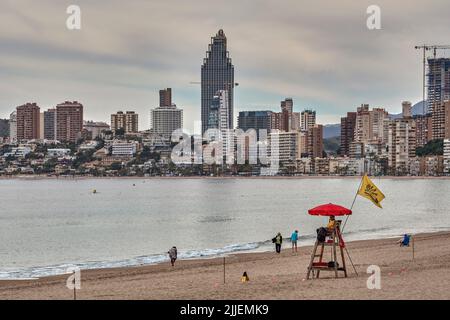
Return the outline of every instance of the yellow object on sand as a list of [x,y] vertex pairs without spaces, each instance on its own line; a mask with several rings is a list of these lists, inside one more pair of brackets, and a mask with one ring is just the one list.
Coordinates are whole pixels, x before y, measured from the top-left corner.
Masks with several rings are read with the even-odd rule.
[[381,201],[385,198],[385,196],[375,185],[368,177],[367,175],[364,175],[362,183],[360,189],[358,190],[358,194],[370,200],[377,206],[382,209],[381,203],[380,205]]

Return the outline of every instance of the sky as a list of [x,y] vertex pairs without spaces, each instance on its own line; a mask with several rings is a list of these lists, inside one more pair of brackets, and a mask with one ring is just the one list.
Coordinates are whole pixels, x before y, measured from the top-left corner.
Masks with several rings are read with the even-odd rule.
[[[200,81],[200,68],[211,38],[222,28],[228,38],[228,47],[235,69],[235,81],[240,84],[235,89],[235,114],[243,110],[279,110],[280,101],[287,97],[293,97],[295,111],[311,108],[317,111],[317,121],[323,124],[338,123],[341,116],[363,103],[368,103],[373,107],[386,107],[390,113],[400,113],[402,100],[417,102],[422,98],[422,51],[413,49],[416,44],[450,44],[450,2],[446,0],[415,1],[347,0],[332,1],[274,0],[128,0],[68,0],[0,0],[0,118],[7,118],[16,106],[29,102],[37,102],[42,111],[66,100],[77,100],[84,104],[84,119],[109,122],[111,113],[121,110],[133,110],[139,113],[140,130],[149,129],[149,110],[158,106],[160,88],[172,87],[173,102],[184,111],[184,127],[191,130],[200,118],[200,86],[189,82]],[[81,30],[70,30],[66,27],[67,7],[73,4],[81,8]],[[378,5],[381,10],[381,30],[369,30],[366,25],[368,5]]]

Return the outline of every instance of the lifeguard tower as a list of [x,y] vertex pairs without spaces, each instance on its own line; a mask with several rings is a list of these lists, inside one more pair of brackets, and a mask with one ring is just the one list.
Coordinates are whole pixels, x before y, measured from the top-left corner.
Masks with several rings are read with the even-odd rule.
[[[339,272],[343,272],[345,278],[347,277],[347,273],[344,252],[345,243],[344,242],[340,230],[341,221],[337,219],[335,228],[327,235],[324,241],[320,241],[316,239],[307,273],[307,278],[309,280],[312,272],[312,278],[319,278],[321,271],[331,271],[335,273],[335,277],[338,278]],[[325,247],[329,247],[331,256],[330,260],[324,259],[325,251]]]
[[[342,237],[341,230],[341,220],[336,220],[335,226],[332,230],[328,230],[325,239],[320,239],[317,237],[311,256],[310,262],[308,266],[307,275],[307,279],[314,278],[319,278],[321,271],[329,271],[334,272],[335,277],[338,278],[341,271],[346,278],[347,276],[347,272],[344,252],[345,248],[345,243]],[[339,216],[350,215],[352,211],[344,207],[329,203],[331,204],[322,205],[309,210],[308,211],[309,215],[324,216]],[[328,254],[326,251],[330,251],[330,259],[325,259]],[[326,250],[327,247],[331,250]]]

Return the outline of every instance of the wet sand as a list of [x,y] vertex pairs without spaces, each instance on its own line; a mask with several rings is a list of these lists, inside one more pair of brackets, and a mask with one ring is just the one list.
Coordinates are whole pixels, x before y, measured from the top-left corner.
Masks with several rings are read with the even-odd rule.
[[[359,276],[356,275],[347,258],[348,278],[334,279],[334,272],[321,272],[321,279],[305,280],[312,247],[301,247],[296,254],[286,247],[279,255],[273,252],[236,254],[225,257],[225,285],[222,258],[177,261],[173,269],[169,263],[147,266],[81,271],[81,290],[77,290],[77,299],[279,299],[450,299],[450,232],[414,235],[414,262],[412,247],[399,247],[396,243],[397,239],[385,239],[349,242],[347,246]],[[42,278],[37,280],[0,281],[0,299],[73,299],[73,292],[66,287],[67,275]],[[378,265],[381,269],[381,289],[368,290],[366,282],[369,276],[366,272],[369,265]],[[250,282],[240,283],[240,277],[245,270],[249,274]]]

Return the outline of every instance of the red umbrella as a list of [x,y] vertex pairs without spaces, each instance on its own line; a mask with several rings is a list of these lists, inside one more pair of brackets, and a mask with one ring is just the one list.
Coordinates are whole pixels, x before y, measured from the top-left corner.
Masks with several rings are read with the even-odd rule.
[[335,204],[329,203],[330,204],[326,204],[318,206],[307,211],[310,215],[323,216],[338,216],[349,215],[353,214],[351,210],[341,206]]

